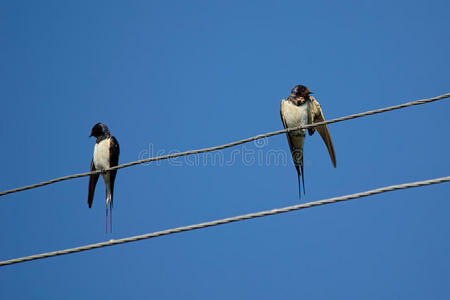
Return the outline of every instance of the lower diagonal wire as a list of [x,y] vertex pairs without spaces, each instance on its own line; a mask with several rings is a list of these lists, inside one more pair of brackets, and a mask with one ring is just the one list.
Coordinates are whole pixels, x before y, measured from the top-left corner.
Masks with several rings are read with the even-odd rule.
[[383,187],[358,193],[342,196],[301,204],[275,209],[242,215],[203,223],[180,227],[126,238],[93,244],[67,249],[33,255],[4,261],[0,261],[0,266],[2,266],[40,259],[80,252],[105,247],[148,239],[171,234],[205,228],[240,221],[262,217],[279,214],[302,209],[355,199],[372,195],[398,190],[424,186],[446,182],[450,181],[450,176],[432,179]]

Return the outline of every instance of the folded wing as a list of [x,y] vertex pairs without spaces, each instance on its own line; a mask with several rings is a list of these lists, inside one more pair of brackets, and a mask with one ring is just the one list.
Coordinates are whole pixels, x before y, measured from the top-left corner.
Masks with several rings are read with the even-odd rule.
[[[118,165],[120,150],[119,144],[115,137],[113,136],[111,137],[110,150],[110,167],[113,167]],[[113,202],[114,185],[117,172],[117,170],[112,170],[111,172],[110,170],[110,175],[111,195],[111,207]]]
[[[91,208],[93,201],[94,193],[97,182],[98,182],[99,174],[93,174],[95,175],[90,175],[89,180],[88,200],[89,209],[90,208]],[[92,171],[96,171],[93,159],[92,158],[90,170]]]
[[[310,135],[314,134],[314,130],[317,130],[322,138],[328,150],[333,165],[336,169],[336,158],[332,140],[330,135],[329,130],[327,125],[322,125],[320,126],[316,126],[318,127],[308,129]],[[312,111],[313,111],[312,123],[317,123],[325,121],[325,120],[320,104],[315,99],[311,97],[312,99],[312,104],[314,107]]]

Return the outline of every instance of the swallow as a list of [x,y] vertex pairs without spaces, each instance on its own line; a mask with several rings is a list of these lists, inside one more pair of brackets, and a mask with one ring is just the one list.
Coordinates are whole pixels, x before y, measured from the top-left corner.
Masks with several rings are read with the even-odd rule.
[[[287,100],[281,100],[280,113],[282,122],[285,129],[305,125],[321,122],[325,120],[320,104],[312,95],[311,97],[312,92],[305,86],[301,85],[296,85],[292,90]],[[299,199],[301,194],[300,181],[300,176],[302,179],[303,190],[305,194],[303,162],[303,146],[305,138],[305,129],[298,129],[300,130],[291,131],[286,133],[287,138],[295,167],[297,171],[299,190]],[[327,125],[323,125],[307,129],[310,136],[317,130],[322,138],[328,150],[334,168],[336,168],[336,159],[333,145]]]
[[[120,151],[119,144],[115,137],[111,135],[107,125],[100,123],[96,123],[92,129],[89,137],[96,137],[96,142],[90,168],[91,171],[104,170],[118,165]],[[106,187],[106,231],[107,233],[108,221],[108,205],[109,203],[110,217],[110,230],[112,233],[112,216],[113,198],[114,186],[117,170],[114,170],[101,173]],[[91,208],[93,201],[95,188],[100,174],[90,175],[89,181],[88,200],[89,209]]]

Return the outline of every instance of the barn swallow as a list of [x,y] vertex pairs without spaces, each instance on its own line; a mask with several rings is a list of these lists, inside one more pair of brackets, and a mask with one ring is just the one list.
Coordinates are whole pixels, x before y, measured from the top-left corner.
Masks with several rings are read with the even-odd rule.
[[[308,88],[302,85],[296,85],[292,90],[287,100],[283,99],[281,102],[280,112],[282,121],[285,129],[324,121],[325,119],[320,105],[316,99],[309,94],[312,94]],[[303,147],[305,136],[305,129],[301,129],[286,133],[293,160],[298,175],[299,195],[299,199],[301,194],[300,187],[300,176],[302,179],[303,190],[305,194],[303,163]],[[334,168],[336,168],[336,159],[332,141],[327,125],[323,125],[307,129],[310,136],[317,130],[321,136],[328,150]]]
[[[106,125],[101,123],[96,123],[91,131],[90,137],[94,136],[96,139],[93,156],[91,163],[91,171],[102,170],[119,165],[118,164],[120,150],[118,142],[115,137],[110,135],[110,131]],[[106,230],[107,232],[108,221],[108,203],[110,207],[110,230],[112,233],[112,214],[113,200],[114,184],[117,170],[110,171],[101,173],[106,187]],[[91,208],[93,201],[95,188],[100,174],[90,175],[89,181],[88,202],[89,208]]]

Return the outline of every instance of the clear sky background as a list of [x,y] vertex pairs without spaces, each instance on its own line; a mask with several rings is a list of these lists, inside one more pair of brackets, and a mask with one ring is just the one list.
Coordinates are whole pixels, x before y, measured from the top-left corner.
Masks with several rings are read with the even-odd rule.
[[[1,1],[0,6],[0,123],[1,157],[0,191],[78,172],[88,172],[95,140],[87,138],[94,123],[106,123],[121,145],[121,164],[159,154],[212,146],[282,128],[278,105],[295,84],[303,83],[314,92],[328,119],[450,92],[449,1],[77,1]],[[351,299],[450,299],[450,184],[443,184],[393,193],[138,242],[0,268],[0,299]],[[103,180],[99,180],[92,210],[87,207],[87,177],[1,197],[0,224],[0,260],[8,259],[114,239],[299,203],[296,173],[290,159],[285,136],[279,135],[258,143],[221,151],[214,161],[212,156],[166,161],[119,170],[116,182],[113,234],[105,234],[105,196]],[[330,125],[337,158],[337,169],[333,169],[325,147],[318,135],[307,137],[304,150],[306,194],[300,202],[308,202],[383,186],[450,175],[449,151],[450,102],[444,101]],[[264,160],[275,151],[289,158],[288,162]]]

